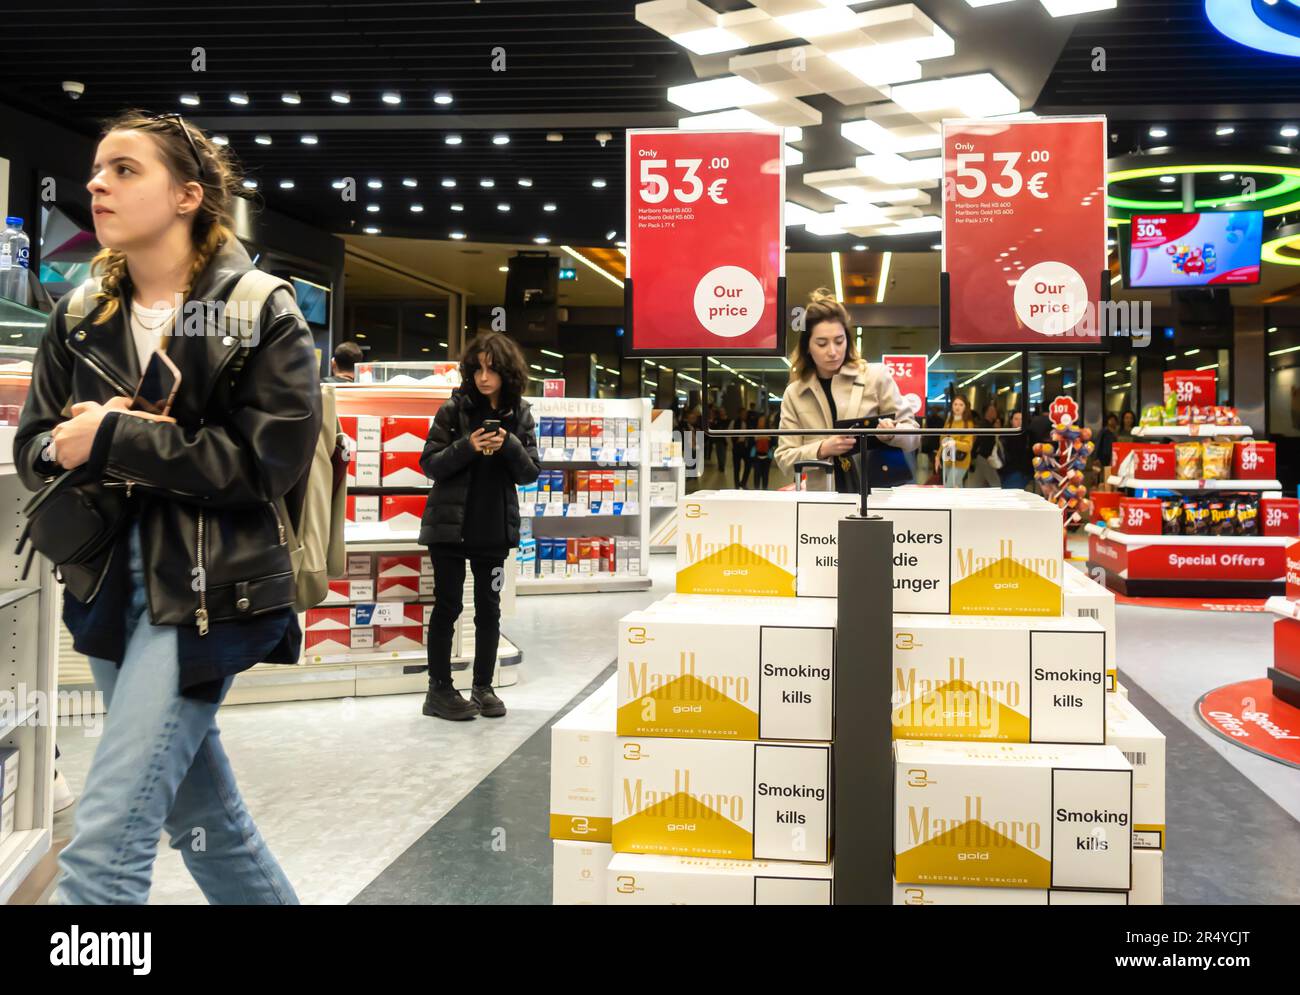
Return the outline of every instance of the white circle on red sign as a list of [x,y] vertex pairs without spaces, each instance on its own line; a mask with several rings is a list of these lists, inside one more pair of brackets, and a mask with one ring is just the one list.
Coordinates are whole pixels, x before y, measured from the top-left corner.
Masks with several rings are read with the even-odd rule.
[[703,327],[711,333],[724,338],[738,337],[750,331],[762,317],[765,307],[765,297],[761,283],[752,273],[741,267],[729,265],[715,268],[705,275],[696,286],[693,299],[696,316]]
[[1016,314],[1030,329],[1046,335],[1063,335],[1075,327],[1085,316],[1089,303],[1087,285],[1077,271],[1066,263],[1055,261],[1044,261],[1029,267],[1021,276],[1015,285],[1013,301]]

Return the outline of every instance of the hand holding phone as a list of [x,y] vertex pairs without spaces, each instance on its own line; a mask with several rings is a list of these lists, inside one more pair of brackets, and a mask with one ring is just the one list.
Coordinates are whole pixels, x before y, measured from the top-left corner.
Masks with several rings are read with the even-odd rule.
[[177,367],[163,352],[155,350],[150,357],[130,405],[131,411],[157,416],[168,416],[181,381],[181,375]]

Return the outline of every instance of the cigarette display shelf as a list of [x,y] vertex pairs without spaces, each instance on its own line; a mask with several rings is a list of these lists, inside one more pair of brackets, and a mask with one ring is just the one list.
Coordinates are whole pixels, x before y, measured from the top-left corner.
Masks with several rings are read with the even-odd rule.
[[675,483],[676,499],[672,500],[651,497],[649,503],[650,553],[675,554],[676,542],[678,501],[686,494],[686,462],[681,454],[687,443],[684,439],[678,443],[674,438],[673,412],[664,408],[654,411],[650,425],[651,455],[662,454],[658,460],[651,458],[649,465],[653,495],[653,484]]
[[613,510],[603,510],[604,502],[595,502],[591,504],[545,502],[528,505],[521,505],[521,516],[525,518],[570,518],[599,519],[635,517],[639,515],[639,506],[634,502],[610,502]]
[[612,449],[601,448],[597,449],[583,447],[570,449],[549,448],[539,451],[540,461],[543,465],[576,463],[597,464],[604,466],[621,465],[636,466],[640,465],[640,457],[637,451],[618,448]]
[[1090,523],[1085,526],[1085,532],[1113,542],[1139,546],[1156,545],[1182,546],[1211,544],[1226,546],[1285,547],[1300,540],[1294,536],[1218,536],[1156,535],[1130,534],[1095,523]]
[[520,595],[556,593],[601,593],[646,590],[651,586],[651,578],[637,574],[612,573],[575,577],[543,577],[519,578],[517,582]]
[[1127,489],[1146,490],[1206,491],[1281,491],[1282,485],[1279,480],[1219,479],[1149,479],[1136,477],[1111,475],[1107,478],[1109,485]]
[[1133,429],[1132,435],[1137,438],[1190,438],[1245,437],[1254,435],[1254,430],[1248,425],[1226,425],[1194,424],[1192,425],[1138,426]]
[[364,485],[348,484],[348,494],[398,494],[427,493],[432,487],[432,481],[422,485],[417,484],[395,485]]

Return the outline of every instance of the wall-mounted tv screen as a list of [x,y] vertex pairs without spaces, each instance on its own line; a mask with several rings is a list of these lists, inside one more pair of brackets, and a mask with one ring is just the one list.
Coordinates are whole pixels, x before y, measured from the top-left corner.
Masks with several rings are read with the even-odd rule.
[[1139,214],[1130,218],[1125,286],[1133,288],[1183,288],[1258,284],[1260,276],[1263,217],[1261,210],[1203,213]]
[[295,291],[298,306],[309,324],[320,326],[329,325],[329,290],[325,287],[297,277],[290,277],[290,282]]

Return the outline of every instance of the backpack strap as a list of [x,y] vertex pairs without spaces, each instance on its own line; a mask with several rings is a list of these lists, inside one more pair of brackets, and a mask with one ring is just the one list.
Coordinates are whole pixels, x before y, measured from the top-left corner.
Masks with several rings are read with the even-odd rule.
[[65,329],[65,334],[70,334],[85,317],[87,312],[87,300],[98,294],[101,287],[101,277],[90,277],[71,291],[69,295],[64,317]]
[[[265,304],[277,289],[283,288],[293,293],[291,285],[286,281],[260,269],[252,268],[240,276],[225,301],[224,323],[227,333],[245,343],[250,340]],[[247,352],[248,347],[246,343],[242,351]]]

